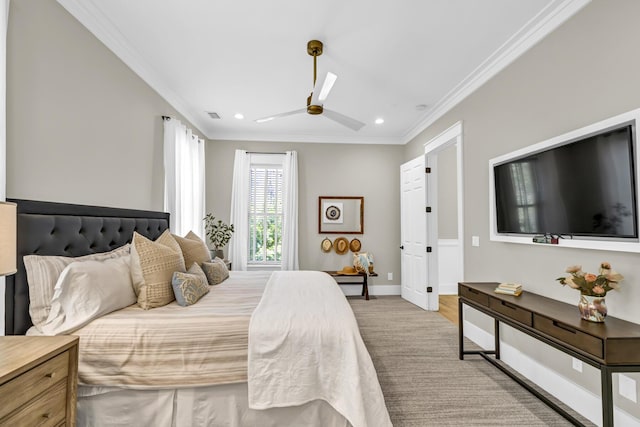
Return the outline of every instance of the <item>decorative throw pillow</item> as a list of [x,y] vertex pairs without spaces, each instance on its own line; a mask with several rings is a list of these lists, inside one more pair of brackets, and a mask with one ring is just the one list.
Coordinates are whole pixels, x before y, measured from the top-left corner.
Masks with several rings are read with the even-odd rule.
[[42,326],[41,331],[46,335],[58,335],[71,333],[84,326],[93,319],[136,303],[136,296],[133,290],[130,272],[130,256],[100,261],[92,260],[73,262],[64,269],[56,283],[49,316]]
[[174,272],[172,280],[172,285],[177,303],[182,306],[188,306],[194,304],[203,296],[209,292],[209,289],[206,276],[202,269],[199,267],[197,263],[193,263],[192,267],[185,273],[181,272]]
[[211,262],[211,255],[209,250],[204,241],[194,233],[191,230],[184,238],[176,235],[172,235],[179,245],[181,249],[184,258],[185,266],[189,266],[195,263],[201,264],[202,262]]
[[207,278],[209,285],[216,285],[226,280],[229,276],[229,271],[224,261],[217,257],[211,262],[206,262],[202,264],[202,268]]
[[353,262],[354,266],[358,272],[373,273],[373,258],[372,254],[364,252],[366,253],[354,253],[353,258],[354,256]]
[[23,257],[28,282],[30,303],[29,312],[33,323],[36,328],[41,329],[42,324],[47,320],[51,307],[51,302],[56,284],[59,277],[67,265],[77,261],[96,260],[103,260],[129,256],[130,252],[130,244],[126,244],[109,252],[91,254],[79,257],[28,255]]
[[156,241],[152,241],[134,231],[131,247],[131,273],[134,290],[138,298],[138,303],[144,310],[166,305],[175,299],[171,283],[174,271],[185,272],[185,266],[184,261],[180,247],[167,229]]

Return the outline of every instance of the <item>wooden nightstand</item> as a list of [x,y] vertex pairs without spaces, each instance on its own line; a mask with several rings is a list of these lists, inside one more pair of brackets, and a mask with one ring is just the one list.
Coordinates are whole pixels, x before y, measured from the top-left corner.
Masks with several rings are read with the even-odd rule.
[[0,411],[0,425],[76,426],[78,348],[78,337],[74,336],[36,337],[26,336],[1,336],[0,341]]

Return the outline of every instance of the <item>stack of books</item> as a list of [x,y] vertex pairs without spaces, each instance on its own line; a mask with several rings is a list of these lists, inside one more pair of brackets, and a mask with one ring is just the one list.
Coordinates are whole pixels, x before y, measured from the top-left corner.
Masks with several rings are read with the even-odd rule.
[[522,285],[520,284],[508,283],[502,283],[496,288],[495,289],[495,293],[517,296],[519,296],[522,292]]

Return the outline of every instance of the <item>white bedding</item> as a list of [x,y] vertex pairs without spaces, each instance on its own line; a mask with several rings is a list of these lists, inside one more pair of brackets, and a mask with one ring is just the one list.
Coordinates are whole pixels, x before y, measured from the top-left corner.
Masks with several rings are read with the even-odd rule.
[[355,427],[380,426],[391,426],[384,399],[371,358],[362,340],[354,314],[343,293],[334,280],[325,273],[312,271],[302,272],[283,271],[273,273],[266,286],[261,300],[252,315],[249,330],[248,387],[249,408],[261,409],[294,406],[317,400],[324,400],[340,413]]

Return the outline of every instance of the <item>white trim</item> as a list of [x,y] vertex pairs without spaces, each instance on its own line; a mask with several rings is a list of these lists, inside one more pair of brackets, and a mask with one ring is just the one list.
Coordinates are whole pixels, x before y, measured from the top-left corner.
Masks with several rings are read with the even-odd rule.
[[[458,291],[458,282],[463,280],[461,272],[462,268],[458,257],[460,252],[458,249],[460,243],[458,239],[438,239],[438,251],[437,249],[439,268],[439,287],[438,289],[439,295],[457,295]],[[454,270],[455,274],[447,273]],[[446,273],[442,273],[444,270]]]
[[[368,285],[369,295],[376,295],[380,296],[389,295],[401,295],[401,289],[400,285]],[[353,284],[346,284],[348,285],[341,284],[339,285],[347,297],[348,296],[354,296],[361,295],[362,287],[362,283],[355,283]]]
[[[435,154],[453,145],[456,147],[457,191],[457,219],[458,253],[458,258],[461,274],[461,280],[464,280],[464,182],[463,145],[463,121],[458,121],[435,137],[424,144],[425,159],[428,159],[430,154]],[[457,287],[454,292],[457,293]],[[452,291],[448,288],[448,292]]]
[[417,123],[403,135],[401,143],[405,144],[409,142],[477,89],[557,28],[576,13],[588,4],[592,0],[556,0],[551,2],[473,71],[462,81],[432,107],[424,118]]
[[[634,139],[636,194],[636,211],[640,218],[640,167],[640,150],[637,139],[637,132],[640,128],[640,109],[636,109],[569,132],[497,157],[489,160],[489,235],[491,241],[536,245],[541,245],[532,241],[532,235],[518,235],[498,234],[496,228],[495,195],[495,186],[493,168],[498,165],[507,161],[517,159],[538,152],[566,144],[570,142],[617,126],[624,123],[631,123],[635,126]],[[640,253],[640,238],[627,241],[616,241],[601,239],[575,238],[577,239],[560,239],[557,245],[546,244],[545,247],[566,247]],[[636,225],[640,231],[640,224]]]
[[462,81],[441,99],[414,125],[403,134],[393,137],[335,136],[299,135],[284,134],[271,136],[228,132],[216,132],[215,124],[212,124],[204,112],[192,110],[182,97],[172,90],[170,86],[143,58],[131,45],[99,8],[98,2],[86,0],[57,0],[61,5],[163,98],[210,139],[215,140],[230,140],[296,142],[346,143],[359,144],[406,144],[521,55],[553,31],[592,0],[553,0],[542,10],[511,37]]
[[[509,344],[500,341],[501,360],[519,373],[598,426],[602,426],[601,400],[599,395],[595,394],[572,382],[557,372],[536,361]],[[484,349],[493,349],[494,341],[494,336],[490,333],[465,320],[464,325],[465,336]],[[640,426],[640,420],[616,406],[614,396],[614,419],[616,425],[627,426]],[[552,349],[552,347],[545,345],[548,349]],[[465,310],[471,308],[465,306]]]

